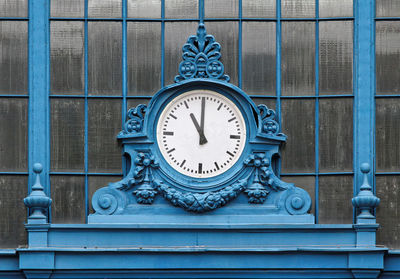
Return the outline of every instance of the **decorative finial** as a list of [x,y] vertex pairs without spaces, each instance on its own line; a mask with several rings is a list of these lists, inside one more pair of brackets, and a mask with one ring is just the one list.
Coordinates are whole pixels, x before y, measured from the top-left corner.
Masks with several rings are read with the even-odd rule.
[[216,42],[214,37],[211,35],[207,35],[205,25],[200,22],[197,32],[197,36],[190,36],[186,44],[182,47],[183,53],[182,57],[183,59],[179,66],[179,74],[175,78],[175,82],[179,82],[187,79],[198,78],[206,78],[222,80],[228,82],[229,80],[229,76],[224,74],[224,66],[219,60],[221,56],[220,52],[221,48],[220,44]]
[[367,163],[362,163],[360,169],[363,174],[363,183],[360,188],[358,195],[352,199],[352,203],[355,207],[360,209],[361,211],[357,218],[358,219],[375,219],[375,216],[371,214],[372,210],[379,205],[380,199],[374,195],[372,191],[372,187],[369,185],[367,173],[368,174],[370,170],[370,165]]
[[24,199],[24,203],[27,207],[33,211],[27,219],[45,219],[47,218],[44,213],[47,208],[51,205],[52,200],[48,197],[46,195],[43,190],[45,190],[41,184],[40,179],[40,174],[43,169],[42,165],[39,163],[34,163],[33,170],[36,175],[36,179],[35,183],[32,187],[32,190],[29,196]]

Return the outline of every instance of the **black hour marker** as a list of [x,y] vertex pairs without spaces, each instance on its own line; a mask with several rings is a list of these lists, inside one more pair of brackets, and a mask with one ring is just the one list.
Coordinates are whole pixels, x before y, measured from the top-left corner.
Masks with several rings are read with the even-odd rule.
[[[234,117],[230,119],[227,121],[230,122],[236,119],[236,117]],[[172,116],[172,115],[171,114],[171,116]]]
[[215,166],[216,166],[217,170],[219,170],[219,166],[218,166],[217,162],[214,162]]
[[177,119],[177,117],[171,113],[169,114],[172,118]]
[[221,108],[223,104],[222,102],[217,109],[218,112]]
[[240,135],[230,135],[230,139],[240,139]]
[[198,173],[201,174],[202,172],[202,163],[199,163],[198,166]]
[[183,167],[184,163],[185,165],[186,160],[183,160],[180,165],[180,167]]
[[163,135],[173,136],[174,134],[174,132],[169,131],[165,131],[164,130]]
[[189,109],[189,107],[186,101],[184,101],[184,103],[187,109]]
[[[175,149],[174,147],[173,149],[172,149],[167,152],[168,154],[176,150]],[[232,156],[233,156],[233,155],[232,154]]]
[[232,152],[226,151],[227,154],[233,157],[235,155],[231,153]]

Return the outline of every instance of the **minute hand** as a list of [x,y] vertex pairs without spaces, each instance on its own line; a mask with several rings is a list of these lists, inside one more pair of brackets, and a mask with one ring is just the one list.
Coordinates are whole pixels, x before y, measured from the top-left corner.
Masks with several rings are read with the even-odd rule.
[[190,113],[190,116],[193,122],[195,127],[199,134],[200,138],[199,144],[202,145],[208,142],[204,135],[204,131],[202,130],[195,117],[193,113]]

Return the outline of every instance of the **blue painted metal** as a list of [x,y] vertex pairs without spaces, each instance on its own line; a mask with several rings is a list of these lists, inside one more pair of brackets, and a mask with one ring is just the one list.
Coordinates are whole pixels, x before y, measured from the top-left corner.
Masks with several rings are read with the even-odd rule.
[[319,93],[319,0],[315,0],[315,15],[317,19],[315,23],[315,94],[317,97],[315,100],[315,150],[314,148],[315,156],[315,170],[316,174],[315,181],[315,213],[316,223],[320,222],[319,221],[319,201],[319,185],[319,97],[318,99]]
[[84,182],[85,192],[85,219],[86,223],[89,212],[88,189],[88,174],[87,176],[88,170],[88,48],[89,50],[88,43],[88,0],[84,0],[84,15],[85,19],[84,24],[84,115],[85,119],[84,128],[85,137],[84,144],[84,168],[85,178]]

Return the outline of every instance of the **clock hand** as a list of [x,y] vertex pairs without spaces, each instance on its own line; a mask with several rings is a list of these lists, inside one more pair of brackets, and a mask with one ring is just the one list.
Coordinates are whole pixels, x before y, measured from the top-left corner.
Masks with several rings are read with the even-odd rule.
[[196,119],[193,113],[190,113],[190,116],[193,122],[195,127],[198,132],[200,137],[200,141],[199,144],[202,145],[208,142],[204,135],[204,133],[201,128]]
[[201,115],[200,128],[204,136],[204,119],[205,103],[205,97],[202,97],[201,106]]

